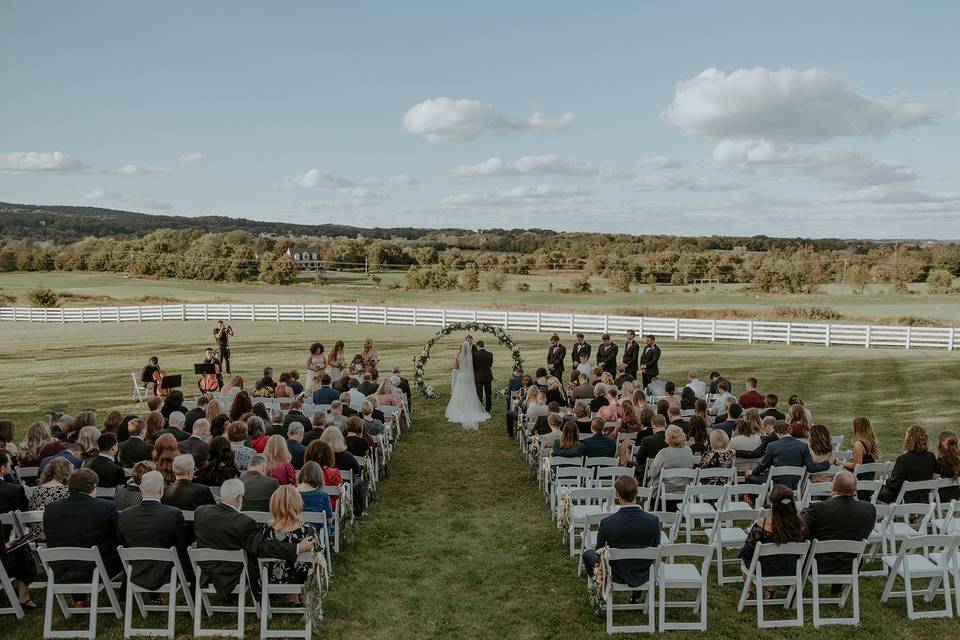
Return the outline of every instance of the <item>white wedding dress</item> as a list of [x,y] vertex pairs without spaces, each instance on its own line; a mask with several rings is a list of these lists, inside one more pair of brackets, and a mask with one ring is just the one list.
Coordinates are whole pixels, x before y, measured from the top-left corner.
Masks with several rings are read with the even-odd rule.
[[466,430],[477,430],[480,423],[484,422],[491,417],[484,409],[478,396],[476,390],[472,359],[472,343],[463,341],[457,361],[458,368],[454,369],[452,373],[451,394],[445,413],[447,420],[461,425]]

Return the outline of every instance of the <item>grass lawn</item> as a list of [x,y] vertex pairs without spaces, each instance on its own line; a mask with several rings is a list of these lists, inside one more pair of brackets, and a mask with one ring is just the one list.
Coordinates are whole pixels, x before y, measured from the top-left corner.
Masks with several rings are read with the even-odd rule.
[[[401,440],[390,475],[381,485],[380,497],[334,564],[334,580],[326,604],[327,619],[319,633],[327,637],[356,639],[433,638],[606,638],[602,620],[590,614],[583,584],[528,470],[504,432],[502,404],[495,407],[493,420],[471,434],[443,422],[444,400],[414,400],[415,429]],[[816,420],[849,437],[851,417],[862,413],[872,418],[881,436],[882,458],[891,460],[898,452],[904,426],[915,420],[932,431],[956,427],[955,399],[934,385],[960,376],[960,360],[950,353],[663,342],[663,377],[680,381],[688,368],[718,369],[735,382],[755,373],[763,389],[806,397]],[[211,327],[203,323],[165,323],[53,326],[14,324],[0,325],[6,348],[0,353],[0,415],[14,417],[20,430],[49,410],[76,412],[87,407],[131,409],[129,374],[156,352],[170,373],[187,372],[209,340]],[[304,366],[307,345],[316,339],[328,344],[341,337],[354,350],[368,334],[376,338],[384,364],[401,363],[409,377],[412,361],[432,329],[292,323],[235,323],[234,357],[236,370],[252,381],[266,363],[280,370]],[[856,633],[878,637],[948,637],[957,630],[956,620],[908,622],[902,601],[880,605],[881,580],[865,578],[861,596],[863,625]],[[711,638],[847,638],[852,632],[839,627],[757,633],[754,611],[736,613],[737,585],[718,587],[711,581],[709,623]],[[435,347],[428,372],[431,384],[446,393],[458,336],[452,336]],[[19,623],[7,616],[2,622],[4,639],[23,640],[41,637],[42,617],[36,611]],[[530,367],[544,361],[547,344],[543,335],[516,334]],[[120,639],[123,629],[113,618],[101,617],[101,638]],[[510,359],[494,345],[497,379],[506,380]],[[187,619],[180,622],[181,637],[190,637]],[[695,637],[691,632],[674,632],[677,638]],[[251,620],[248,637],[258,636]]]

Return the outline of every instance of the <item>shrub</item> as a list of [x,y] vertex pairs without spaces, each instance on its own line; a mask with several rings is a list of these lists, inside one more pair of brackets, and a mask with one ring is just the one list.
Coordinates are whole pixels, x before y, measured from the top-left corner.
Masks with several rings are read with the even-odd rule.
[[485,273],[484,278],[485,287],[490,291],[502,291],[505,283],[505,276],[503,272],[497,271],[490,271]]
[[950,271],[943,269],[933,269],[929,271],[926,281],[928,285],[928,293],[946,293],[951,290],[953,283],[954,276]]
[[521,281],[516,283],[516,292],[530,292],[530,285],[526,282]]
[[624,292],[629,292],[632,280],[630,272],[624,269],[613,269],[608,276],[608,281],[610,285],[615,291]]
[[591,286],[588,277],[585,275],[581,275],[574,278],[571,282],[571,289],[576,292],[587,293],[591,292]]
[[474,291],[478,290],[480,285],[479,271],[475,263],[470,263],[464,268],[460,285],[463,290],[470,291]]
[[32,306],[50,308],[59,306],[59,298],[55,291],[48,287],[40,286],[28,290],[27,295],[29,301]]
[[371,275],[370,279],[374,286],[378,286],[382,283],[382,278],[378,275]]
[[314,286],[322,287],[328,285],[328,278],[324,272],[319,272],[314,276],[313,283]]
[[457,278],[450,275],[445,267],[440,265],[435,265],[426,267],[415,267],[410,269],[407,273],[407,290],[452,290],[456,288],[458,284]]

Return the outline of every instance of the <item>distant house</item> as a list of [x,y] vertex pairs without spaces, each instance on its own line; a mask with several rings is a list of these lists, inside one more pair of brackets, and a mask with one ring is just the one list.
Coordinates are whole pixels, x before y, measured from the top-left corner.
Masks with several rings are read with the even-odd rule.
[[287,254],[302,270],[321,270],[325,267],[321,256],[317,251],[306,248],[287,248]]

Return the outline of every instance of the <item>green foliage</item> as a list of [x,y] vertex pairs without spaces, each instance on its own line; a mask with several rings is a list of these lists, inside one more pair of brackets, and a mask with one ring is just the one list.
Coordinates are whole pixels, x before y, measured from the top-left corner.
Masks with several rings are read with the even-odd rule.
[[439,254],[435,247],[429,246],[423,246],[412,249],[412,254],[417,263],[422,266],[436,264],[439,260]]
[[59,297],[56,292],[48,287],[40,286],[31,289],[27,291],[27,297],[31,305],[35,307],[40,307],[51,308],[59,306]]
[[299,272],[299,268],[290,257],[285,255],[277,257],[271,254],[265,254],[261,260],[259,276],[260,280],[269,284],[289,284]]
[[479,289],[480,284],[479,271],[475,263],[468,263],[463,271],[460,284],[460,288],[467,291],[475,291]]
[[928,291],[931,293],[946,293],[950,291],[952,287],[954,278],[953,274],[949,271],[944,269],[931,269],[928,274],[926,281],[928,285]]
[[451,276],[446,268],[440,264],[426,267],[413,267],[407,273],[407,290],[435,290],[440,291],[457,289],[458,281],[456,276]]

